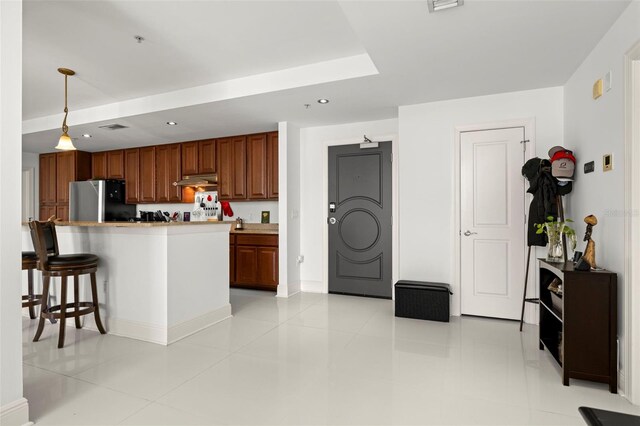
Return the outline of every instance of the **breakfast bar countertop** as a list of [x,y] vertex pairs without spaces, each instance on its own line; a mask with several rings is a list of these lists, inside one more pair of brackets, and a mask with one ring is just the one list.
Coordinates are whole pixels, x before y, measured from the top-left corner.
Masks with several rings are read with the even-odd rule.
[[136,228],[159,227],[188,226],[189,225],[222,225],[231,226],[235,221],[198,221],[184,222],[180,221],[176,222],[103,222],[81,221],[55,221],[56,225],[61,227],[66,226],[89,227],[131,227]]
[[243,223],[243,229],[239,230],[235,229],[235,221],[231,228],[230,233],[235,234],[256,234],[279,235],[279,224],[275,223],[271,224],[253,223]]

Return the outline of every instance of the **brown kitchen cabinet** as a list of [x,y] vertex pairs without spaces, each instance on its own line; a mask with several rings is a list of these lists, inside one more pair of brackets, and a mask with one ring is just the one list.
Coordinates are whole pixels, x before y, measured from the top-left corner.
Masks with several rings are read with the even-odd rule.
[[237,233],[231,234],[230,241],[230,261],[230,283],[232,287],[252,288],[273,291],[277,290],[279,271],[278,250],[278,234],[263,234]]
[[182,154],[182,175],[187,176],[197,174],[212,174],[216,172],[216,143],[215,139],[186,142],[181,143]]
[[113,151],[107,151],[106,155],[107,169],[107,179],[125,179],[124,158],[124,150],[115,150]]
[[267,198],[272,199],[278,199],[279,195],[278,187],[279,185],[279,169],[278,132],[272,132],[267,134]]
[[[39,160],[39,201],[40,205],[52,205],[56,203],[56,177],[57,173],[56,162],[56,153],[49,153],[47,154],[41,154]],[[40,218],[42,219],[43,215],[41,213]]]
[[124,159],[125,189],[126,193],[125,200],[126,204],[136,204],[140,202],[139,185],[139,150],[137,147],[132,149],[128,149],[124,151]]
[[247,170],[246,187],[247,199],[267,199],[267,172],[268,168],[267,163],[267,155],[268,147],[266,134],[248,135],[246,142]]
[[218,153],[218,177],[219,181],[218,185],[219,197],[222,200],[233,200],[246,199],[246,137],[244,136],[217,139]]
[[216,165],[216,139],[211,139],[209,140],[205,140],[199,141],[198,146],[198,173],[203,174],[207,174],[216,173],[217,170]]
[[139,192],[138,203],[154,203],[156,200],[156,146],[150,146],[148,147],[143,147],[139,149],[139,165],[138,184]]
[[198,162],[199,158],[199,145],[197,141],[192,142],[186,142],[182,143],[182,152],[181,156],[182,160],[182,175],[193,175],[199,173],[199,166]]
[[67,151],[55,153],[43,154],[40,157],[40,220],[47,220],[50,216],[55,215],[62,220],[68,220],[69,190],[69,183],[75,181],[80,181],[90,179],[92,171],[92,157],[90,153],[81,151]]
[[92,154],[92,179],[107,179],[107,152],[96,152]]
[[162,145],[156,147],[156,202],[180,202],[182,199],[182,188],[172,184],[182,178],[181,167],[181,148],[180,144],[172,144],[170,145]]
[[125,179],[124,164],[124,150],[116,150],[112,151],[96,152],[92,154],[92,179]]

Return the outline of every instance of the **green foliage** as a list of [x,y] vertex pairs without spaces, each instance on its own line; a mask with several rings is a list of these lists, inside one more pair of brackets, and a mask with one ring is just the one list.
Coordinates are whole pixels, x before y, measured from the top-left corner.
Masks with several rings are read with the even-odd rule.
[[548,216],[547,221],[541,224],[533,223],[536,228],[536,234],[540,234],[545,233],[550,237],[552,236],[549,234],[559,234],[559,238],[563,234],[568,237],[572,244],[572,250],[574,250],[576,246],[577,239],[576,235],[575,230],[567,224],[574,222],[570,219],[566,219],[563,221],[558,221],[552,216]]

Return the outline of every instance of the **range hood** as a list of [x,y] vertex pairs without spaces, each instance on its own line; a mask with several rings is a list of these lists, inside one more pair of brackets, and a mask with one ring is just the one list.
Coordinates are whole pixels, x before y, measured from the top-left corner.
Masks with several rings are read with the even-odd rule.
[[217,174],[201,174],[197,175],[193,175],[185,176],[180,180],[172,184],[175,186],[185,186],[204,187],[208,187],[217,186],[218,183]]

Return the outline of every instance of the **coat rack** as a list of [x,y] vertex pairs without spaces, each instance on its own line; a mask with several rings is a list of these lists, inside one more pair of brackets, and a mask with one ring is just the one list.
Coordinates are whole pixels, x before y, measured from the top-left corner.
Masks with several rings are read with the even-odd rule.
[[[523,326],[523,322],[525,307],[525,303],[540,304],[540,298],[526,298],[528,284],[529,268],[530,265],[531,251],[532,246],[530,244],[528,247],[526,266],[524,285],[523,297],[521,313],[520,324],[520,332],[522,332]],[[561,195],[556,195],[556,201],[558,216],[558,220],[564,222],[565,219],[564,214],[563,201]],[[564,262],[567,262],[567,251],[566,236],[563,232],[562,239]]]

